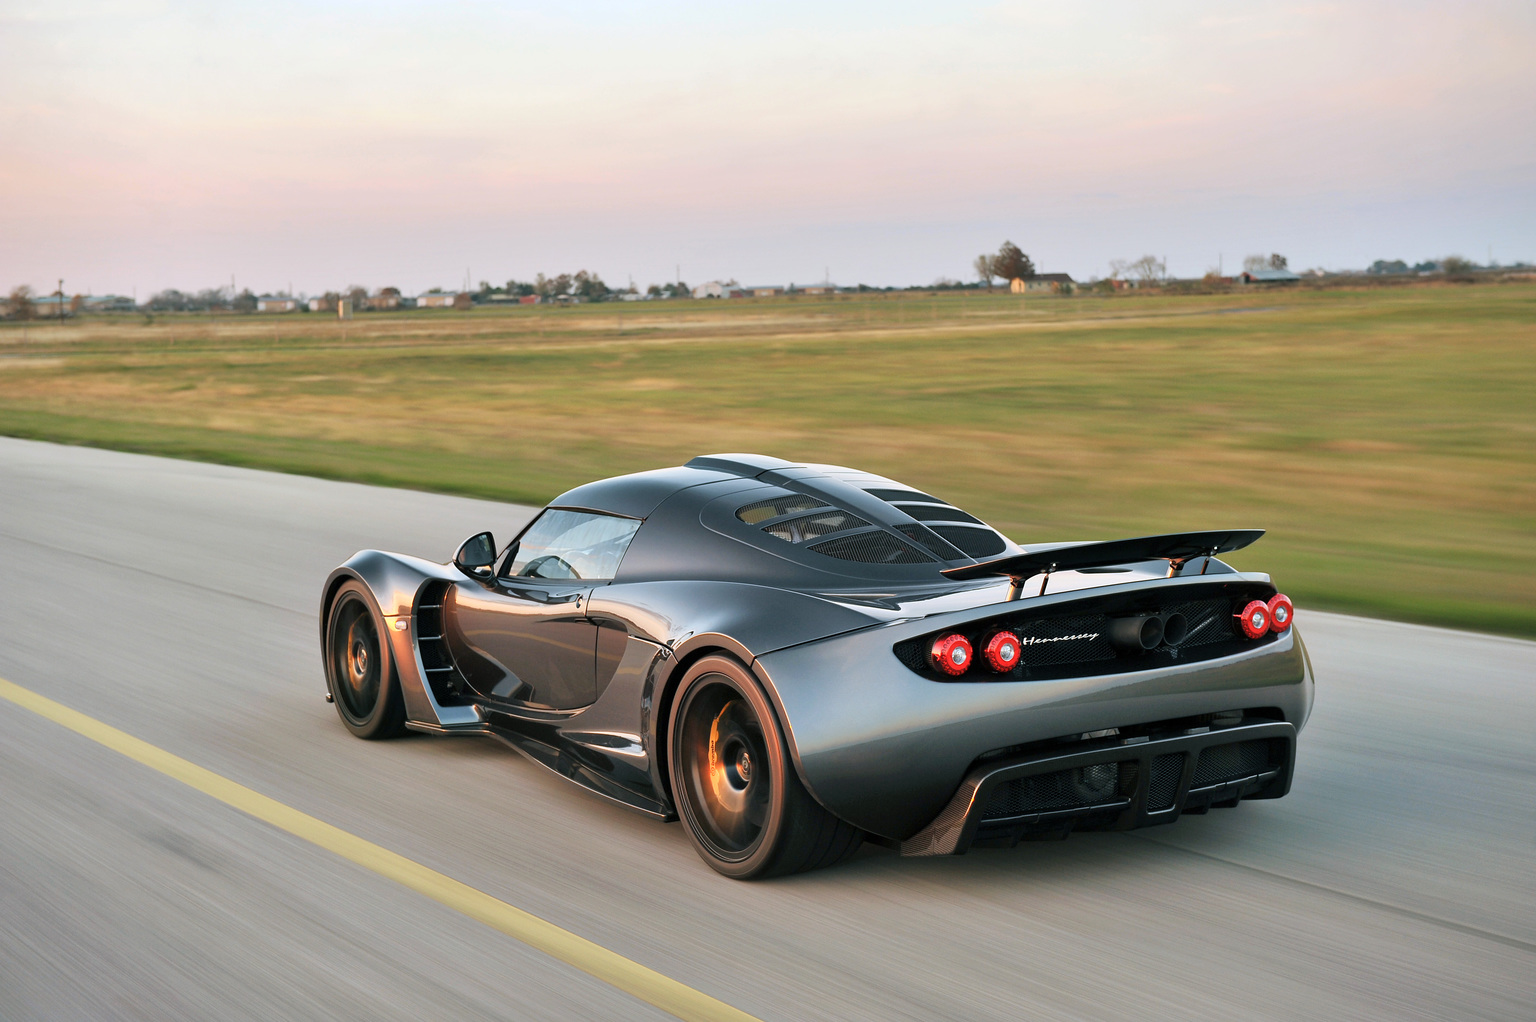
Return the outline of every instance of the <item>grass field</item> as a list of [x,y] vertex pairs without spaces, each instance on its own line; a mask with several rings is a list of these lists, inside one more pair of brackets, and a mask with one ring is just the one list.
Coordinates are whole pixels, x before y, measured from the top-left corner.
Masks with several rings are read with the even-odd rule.
[[1101,538],[1180,529],[1262,526],[1272,533],[1233,562],[1269,572],[1302,605],[1531,636],[1536,626],[1536,285],[1510,284],[1188,297],[1140,296],[1023,299],[1003,294],[662,303],[365,315],[347,324],[316,316],[124,318],[0,326],[0,433],[536,503],[589,478],[677,463],[698,452],[742,450],[864,467],[939,493],[978,513],[1021,542]]

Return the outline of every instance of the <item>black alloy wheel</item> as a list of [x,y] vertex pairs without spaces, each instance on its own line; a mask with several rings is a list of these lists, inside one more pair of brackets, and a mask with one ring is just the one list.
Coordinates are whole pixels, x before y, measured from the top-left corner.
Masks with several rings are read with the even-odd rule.
[[337,593],[328,616],[325,646],[327,680],[339,717],[354,734],[367,739],[392,737],[404,731],[404,706],[380,615],[364,587],[356,581],[348,581]]
[[672,707],[669,727],[670,775],[674,800],[697,851],[708,864],[726,876],[742,879],[796,872],[833,864],[857,849],[863,837],[858,830],[832,816],[809,795],[795,773],[774,711],[751,673],[733,658],[712,655],[697,662],[687,671]]

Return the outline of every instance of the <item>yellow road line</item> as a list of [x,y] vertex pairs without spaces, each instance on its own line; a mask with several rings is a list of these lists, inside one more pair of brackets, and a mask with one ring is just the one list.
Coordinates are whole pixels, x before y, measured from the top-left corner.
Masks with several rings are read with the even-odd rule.
[[757,1022],[752,1016],[553,924],[429,868],[304,813],[50,699],[0,678],[0,697],[56,723],[262,821],[338,855],[504,933],[664,1011],[684,1020]]

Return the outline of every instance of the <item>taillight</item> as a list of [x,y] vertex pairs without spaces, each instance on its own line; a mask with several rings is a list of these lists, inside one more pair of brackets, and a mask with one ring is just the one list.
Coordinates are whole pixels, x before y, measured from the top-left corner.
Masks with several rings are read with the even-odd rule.
[[935,669],[952,676],[958,676],[965,673],[969,668],[972,660],[972,648],[969,642],[964,636],[957,634],[949,634],[935,640],[931,652],[931,659]]
[[1294,607],[1291,599],[1283,594],[1277,594],[1268,601],[1267,606],[1270,616],[1270,628],[1277,633],[1285,631],[1291,625],[1294,612]]
[[994,672],[1001,674],[1010,672],[1020,661],[1021,646],[1018,637],[1010,631],[1002,631],[995,634],[988,640],[984,649],[984,658]]
[[1247,604],[1241,612],[1236,615],[1240,626],[1244,634],[1251,639],[1257,639],[1263,635],[1269,630],[1271,623],[1270,611],[1268,605],[1262,601],[1254,600]]

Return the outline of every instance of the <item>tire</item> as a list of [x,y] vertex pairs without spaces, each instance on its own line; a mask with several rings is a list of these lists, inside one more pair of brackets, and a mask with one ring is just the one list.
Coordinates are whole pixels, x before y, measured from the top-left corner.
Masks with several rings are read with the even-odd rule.
[[324,650],[327,685],[339,717],[354,735],[369,740],[396,737],[404,732],[405,715],[402,693],[386,636],[383,618],[366,587],[355,579],[340,586],[327,614]]
[[691,666],[682,680],[669,717],[669,775],[679,815],[699,855],[717,872],[735,879],[752,879],[829,867],[852,854],[862,842],[863,833],[829,813],[810,796],[796,774],[778,720],[765,694],[747,669],[731,657],[709,656]]

